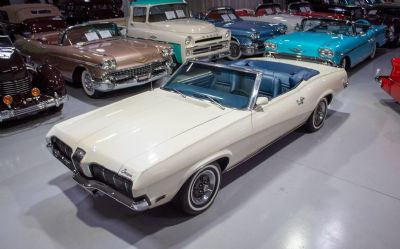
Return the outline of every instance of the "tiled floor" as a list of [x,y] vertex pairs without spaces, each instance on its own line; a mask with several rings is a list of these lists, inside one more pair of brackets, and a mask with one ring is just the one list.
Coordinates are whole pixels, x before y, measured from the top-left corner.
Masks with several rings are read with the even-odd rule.
[[0,249],[41,248],[99,249],[104,248],[250,248],[319,249],[332,248],[367,249],[400,248],[400,107],[375,84],[373,80],[377,67],[384,73],[390,72],[390,58],[399,55],[400,49],[380,49],[375,60],[361,64],[350,72],[350,86],[335,99],[325,125],[318,133],[308,134],[300,130],[286,137],[245,163],[224,175],[222,189],[212,207],[204,213],[195,217],[182,216],[171,204],[138,215],[108,198],[93,198],[74,183],[68,170],[49,154],[45,146],[44,136],[53,124],[130,95],[149,90],[148,86],[112,94],[102,100],[93,100],[84,96],[81,89],[69,87],[70,99],[62,113],[15,122],[0,130]]

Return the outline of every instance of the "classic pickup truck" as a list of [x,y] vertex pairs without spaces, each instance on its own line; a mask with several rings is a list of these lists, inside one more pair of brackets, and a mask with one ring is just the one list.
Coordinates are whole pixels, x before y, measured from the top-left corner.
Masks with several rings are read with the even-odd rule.
[[182,63],[189,59],[217,59],[229,55],[229,45],[231,38],[231,34],[229,30],[216,27],[212,24],[205,21],[192,19],[185,0],[135,0],[131,2],[127,30],[127,36],[136,38],[140,38],[166,42],[173,47],[176,60],[177,63]]

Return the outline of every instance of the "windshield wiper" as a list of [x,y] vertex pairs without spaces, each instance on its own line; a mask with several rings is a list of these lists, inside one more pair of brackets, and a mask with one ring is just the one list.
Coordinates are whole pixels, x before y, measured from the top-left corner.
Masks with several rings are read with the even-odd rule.
[[180,91],[175,88],[169,88],[161,87],[161,89],[169,91],[171,91],[180,95],[184,98],[186,98],[186,95],[184,94]]
[[195,97],[199,97],[204,99],[205,96],[209,101],[216,105],[223,110],[225,110],[225,107],[221,105],[218,101],[208,95],[201,93],[194,93],[193,96]]

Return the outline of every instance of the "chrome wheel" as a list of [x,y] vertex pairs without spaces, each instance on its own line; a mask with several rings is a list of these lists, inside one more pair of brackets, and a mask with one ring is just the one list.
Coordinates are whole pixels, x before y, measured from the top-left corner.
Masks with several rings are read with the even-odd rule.
[[191,194],[190,198],[192,203],[197,206],[201,206],[208,202],[210,198],[214,192],[216,185],[216,178],[215,173],[210,170],[206,170],[197,176],[190,190]]
[[221,171],[219,166],[215,161],[214,163],[207,165],[198,171],[187,180],[180,190],[176,197],[183,211],[189,214],[197,214],[202,212],[210,206],[217,195],[220,185],[221,175]]
[[85,70],[82,72],[81,79],[83,89],[88,96],[94,96],[96,92],[95,88],[94,87],[93,80],[91,74],[86,70]]
[[240,58],[242,53],[241,52],[240,46],[238,42],[234,41],[231,41],[230,44],[230,54],[227,58],[230,60],[236,60]]
[[314,112],[314,116],[313,121],[314,119],[314,125],[317,129],[319,127],[323,124],[323,120],[324,122],[327,111],[327,103],[324,101],[320,101],[317,107]]

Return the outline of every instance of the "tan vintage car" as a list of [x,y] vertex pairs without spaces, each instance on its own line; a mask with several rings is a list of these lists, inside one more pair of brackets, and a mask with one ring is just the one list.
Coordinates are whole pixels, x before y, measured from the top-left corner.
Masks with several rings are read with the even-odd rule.
[[91,97],[99,97],[102,93],[124,88],[140,85],[159,80],[163,80],[165,76],[170,75],[173,64],[172,56],[173,52],[170,46],[166,44],[157,42],[122,37],[116,24],[112,23],[92,23],[73,26],[62,32],[55,32],[36,35],[31,39],[22,39],[17,41],[15,45],[35,66],[50,63],[58,68],[66,80],[76,83],[81,84],[86,94]]

